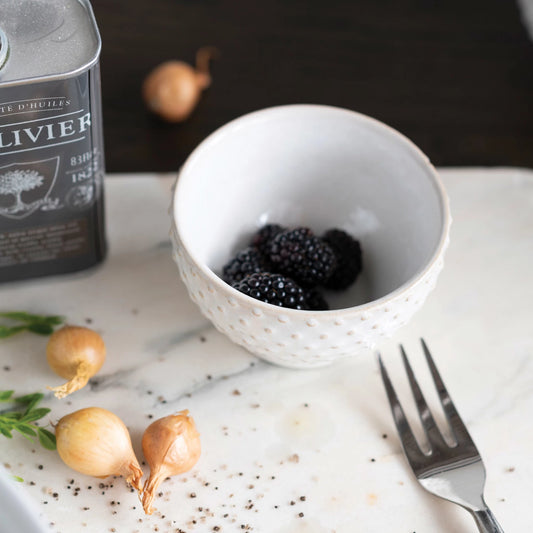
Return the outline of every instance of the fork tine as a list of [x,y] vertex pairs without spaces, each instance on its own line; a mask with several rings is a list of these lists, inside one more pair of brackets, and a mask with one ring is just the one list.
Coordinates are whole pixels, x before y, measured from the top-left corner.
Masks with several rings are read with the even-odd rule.
[[473,444],[472,438],[470,436],[467,429],[455,407],[441,377],[428,348],[423,338],[420,338],[421,342],[426,359],[429,368],[445,414],[450,425],[457,443],[469,443]]
[[440,448],[447,447],[442,435],[436,424],[432,414],[419,386],[402,344],[400,345],[400,349],[403,361],[415,401],[421,422],[431,447],[435,447]]
[[413,433],[405,415],[382,359],[381,355],[378,351],[377,355],[382,378],[390,405],[394,421],[397,428],[402,446],[405,454],[411,466],[420,461],[424,456]]

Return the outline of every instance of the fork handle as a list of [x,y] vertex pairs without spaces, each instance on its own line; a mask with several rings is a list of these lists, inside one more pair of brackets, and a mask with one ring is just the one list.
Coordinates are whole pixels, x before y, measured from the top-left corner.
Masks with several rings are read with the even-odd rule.
[[505,533],[501,527],[497,521],[495,517],[488,507],[482,510],[471,511],[480,533]]

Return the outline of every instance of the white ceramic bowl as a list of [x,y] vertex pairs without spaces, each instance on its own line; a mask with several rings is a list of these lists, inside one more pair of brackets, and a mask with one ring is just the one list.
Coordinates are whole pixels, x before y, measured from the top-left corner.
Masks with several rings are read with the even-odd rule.
[[[302,368],[320,366],[369,348],[407,322],[422,305],[443,266],[443,256],[448,240],[450,217],[446,194],[435,170],[421,151],[404,136],[376,120],[348,110],[317,105],[290,105],[254,112],[231,122],[211,135],[194,150],[179,174],[172,207],[174,256],[191,298],[221,332],[256,355],[279,365]],[[277,222],[287,226],[308,225],[318,234],[332,227],[345,229],[360,240],[363,251],[363,273],[353,287],[342,293],[325,295],[333,309],[329,311],[303,311],[280,308],[253,299],[234,289],[217,276],[226,262],[247,243],[254,232],[266,222]]]
[[0,533],[53,533],[51,529],[45,525],[44,517],[40,517],[37,509],[29,494],[27,494],[22,486],[16,486],[16,482],[9,479],[10,475],[0,464]]

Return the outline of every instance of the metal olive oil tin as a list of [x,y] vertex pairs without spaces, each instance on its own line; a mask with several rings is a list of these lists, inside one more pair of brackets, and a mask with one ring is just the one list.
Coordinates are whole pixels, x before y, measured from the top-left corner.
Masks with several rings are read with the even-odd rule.
[[98,264],[105,255],[103,188],[104,164],[99,65],[101,41],[89,0],[0,0],[0,282],[76,271]]

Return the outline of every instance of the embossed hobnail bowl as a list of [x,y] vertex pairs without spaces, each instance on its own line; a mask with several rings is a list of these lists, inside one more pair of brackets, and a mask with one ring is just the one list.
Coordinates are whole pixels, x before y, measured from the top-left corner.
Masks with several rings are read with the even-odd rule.
[[[249,114],[231,122],[212,134],[195,149],[180,171],[171,208],[174,257],[191,298],[219,331],[254,354],[273,363],[289,367],[306,368],[321,366],[372,348],[407,322],[422,305],[441,271],[451,222],[446,194],[435,170],[421,151],[401,134],[376,120],[348,110],[317,105],[291,105],[267,109]],[[309,225],[318,235],[333,227],[345,229],[360,240],[363,252],[363,273],[352,287],[341,293],[325,292],[331,311],[303,311],[280,308],[253,299],[232,288],[218,276],[224,264],[240,249],[246,246],[252,234],[266,222],[276,222],[288,226]]]

